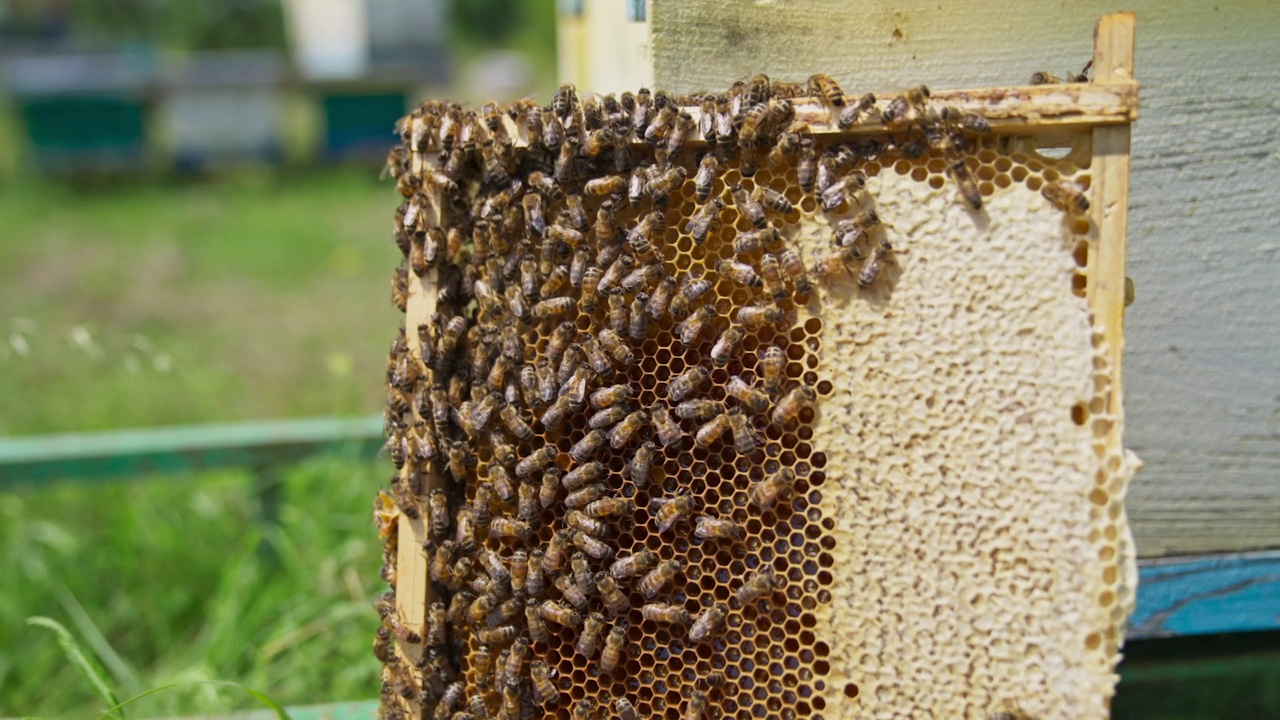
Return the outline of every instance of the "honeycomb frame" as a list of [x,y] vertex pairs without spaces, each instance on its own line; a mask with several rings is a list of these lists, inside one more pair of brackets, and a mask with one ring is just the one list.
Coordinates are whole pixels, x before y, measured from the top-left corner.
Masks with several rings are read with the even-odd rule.
[[[700,398],[743,406],[725,392],[730,376],[757,388],[762,374],[759,349],[782,349],[784,387],[813,387],[820,399],[780,428],[755,411],[753,425],[762,440],[757,459],[736,453],[729,429],[710,450],[693,443],[698,424],[680,419],[685,445],[659,448],[654,475],[645,487],[624,478],[628,452],[604,451],[609,490],[636,503],[629,521],[612,528],[615,557],[649,548],[662,559],[685,562],[663,597],[695,615],[723,602],[730,610],[721,632],[705,644],[645,618],[640,608],[649,600],[632,586],[625,611],[607,622],[591,658],[579,653],[580,629],[555,629],[549,642],[534,641],[529,660],[554,661],[562,697],[551,705],[535,704],[532,681],[520,687],[520,713],[541,712],[559,717],[613,716],[613,699],[626,697],[643,717],[692,717],[694,700],[706,702],[705,717],[843,717],[866,711],[878,684],[856,679],[855,658],[832,607],[847,556],[837,537],[850,540],[839,518],[858,491],[846,463],[833,486],[827,467],[835,456],[848,461],[840,442],[851,435],[829,403],[849,400],[833,361],[849,357],[821,340],[834,327],[838,339],[858,335],[831,306],[851,299],[882,317],[893,312],[891,294],[909,278],[916,243],[893,241],[897,256],[864,289],[850,277],[827,276],[808,294],[792,292],[777,302],[786,314],[785,327],[764,326],[721,368],[709,358],[717,336],[704,336],[687,348],[676,338],[679,318],[651,319],[642,339],[630,344],[637,361],[613,369],[637,389],[630,410],[663,404],[670,379],[695,365],[709,370]],[[1123,488],[1138,463],[1119,448],[1118,373],[1106,321],[1092,327],[1089,313],[1096,309],[1102,219],[1066,215],[1055,232],[1067,294],[1077,306],[1075,339],[1087,345],[1089,395],[1065,409],[1070,423],[1085,428],[1096,467],[1096,487],[1088,494],[1090,532],[1110,594],[1109,612],[1083,640],[1102,685],[1086,691],[1104,704],[1074,713],[1058,698],[1048,703],[1031,694],[974,693],[959,714],[984,718],[1006,706],[1030,717],[1092,717],[1104,712],[1124,619],[1132,603],[1133,553],[1123,514]],[[1043,133],[976,136],[965,159],[986,202],[1022,187],[1030,191],[1033,205],[1043,184],[1067,181],[1088,189],[1102,164],[1094,160],[1098,129],[1068,123]],[[736,310],[758,301],[759,293],[715,271],[715,261],[734,259],[733,240],[754,227],[746,217],[723,223],[699,244],[682,229],[695,210],[697,159],[707,147],[695,133],[670,163],[685,168],[685,180],[670,190],[663,233],[653,243],[670,275],[699,269],[713,284],[699,306],[713,308],[717,331],[733,324]],[[397,610],[387,626],[417,628],[427,636],[428,562],[421,543],[430,536],[428,501],[420,502],[419,519],[383,500],[381,524]],[[736,211],[727,187],[773,187],[798,209],[783,218],[770,211],[769,222],[807,259],[820,252],[814,241],[860,209],[820,212],[815,198],[801,193],[793,165],[773,174],[760,150],[756,174],[744,178],[731,160],[716,187],[730,214]],[[917,158],[895,157],[892,152],[861,164],[871,196],[901,181],[954,205],[954,187],[944,173],[950,157],[930,148]],[[681,519],[670,533],[657,532],[648,500],[681,492],[697,494],[697,511],[731,517],[746,530],[746,540],[712,541],[694,538],[691,518]],[[550,444],[562,475],[579,466],[569,455],[587,434],[591,407],[571,414],[562,430],[539,429],[516,449],[520,458]],[[504,713],[502,690],[485,689],[472,664],[479,644],[475,627],[460,644],[463,694],[488,698],[481,712]],[[480,546],[506,555],[519,546],[545,546],[566,522],[566,508],[556,504],[537,513],[537,531],[529,542],[489,537]],[[751,504],[752,485],[781,467],[795,467],[797,478],[789,497],[763,513]],[[435,315],[439,284],[408,274],[406,327],[415,328]],[[743,608],[731,598],[746,573],[769,563],[783,584]],[[626,651],[613,672],[599,672],[598,647],[618,620],[626,620]],[[384,715],[415,709],[421,686],[390,673]],[[494,479],[493,449],[480,440],[464,486],[465,502],[473,502],[479,479]],[[537,365],[558,325],[542,322],[525,331],[523,364]],[[604,297],[592,313],[575,307],[571,322],[580,334],[610,324]],[[447,226],[449,214],[467,209],[440,199],[417,208],[427,225]],[[618,225],[630,230],[654,207],[648,201],[619,211]],[[397,650],[411,662],[422,658],[423,645],[401,635]],[[797,118],[828,112],[820,101],[795,99]],[[526,129],[504,116],[498,120],[517,146],[527,140]],[[418,500],[450,483],[424,472]],[[815,133],[820,150],[848,141],[849,135]],[[608,611],[602,597],[590,596],[581,616]],[[410,160],[410,173],[432,173],[425,153]],[[405,343],[411,357],[423,358],[416,333],[408,332]],[[1070,149],[1059,158],[1039,150],[1065,145]],[[505,663],[500,645],[492,646],[493,664]],[[604,198],[587,198],[588,218]],[[891,231],[879,226],[867,234],[870,241]],[[398,700],[397,684],[417,690]],[[515,501],[493,506],[515,514]],[[468,711],[460,702],[445,717]],[[543,593],[566,604],[564,592]],[[560,204],[547,203],[548,222]],[[608,568],[610,562],[592,562],[593,571]]]

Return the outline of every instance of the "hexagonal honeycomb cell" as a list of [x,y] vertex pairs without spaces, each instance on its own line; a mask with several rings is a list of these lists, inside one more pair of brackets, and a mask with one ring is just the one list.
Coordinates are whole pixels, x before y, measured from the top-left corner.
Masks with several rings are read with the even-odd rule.
[[[642,93],[600,98],[562,88],[545,108],[529,101],[474,110],[430,102],[405,119],[388,167],[404,197],[393,227],[404,261],[393,280],[393,300],[408,316],[387,364],[389,449],[398,474],[376,504],[390,594],[382,603],[383,717],[835,718],[866,713],[977,717],[1014,704],[1036,717],[1095,717],[1105,706],[1073,715],[1072,697],[1109,697],[1121,625],[1132,600],[1132,553],[1120,497],[1135,460],[1106,451],[1102,440],[1121,419],[1105,407],[1110,377],[1085,305],[1096,229],[1078,206],[1089,185],[1087,136],[1070,137],[1060,158],[1039,153],[1035,139],[973,134],[917,106],[908,132],[856,139],[810,127],[797,86],[749,82],[720,99]],[[1052,540],[1013,507],[1075,513],[1074,536]],[[1025,638],[1062,636],[1080,634],[1074,665]],[[1019,593],[1039,610],[1023,618],[992,615],[1004,593]],[[426,589],[419,623],[394,595],[411,584]],[[1098,593],[1072,618],[1041,609],[1076,605],[1085,590]],[[1047,477],[1071,490],[1057,505],[1044,499]],[[937,656],[938,647],[970,649],[970,658]],[[1045,547],[1073,552],[1066,563],[1044,557]]]

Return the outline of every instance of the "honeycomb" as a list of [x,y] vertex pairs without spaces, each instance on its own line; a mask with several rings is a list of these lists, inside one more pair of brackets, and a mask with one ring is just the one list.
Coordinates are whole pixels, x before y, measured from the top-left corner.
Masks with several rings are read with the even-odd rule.
[[[1021,139],[986,132],[980,118],[960,121],[912,94],[865,108],[867,125],[904,112],[911,121],[888,135],[854,137],[829,131],[844,107],[820,79],[808,86],[750,81],[720,96],[670,98],[662,93],[580,98],[566,86],[543,108],[530,101],[476,111],[430,102],[400,123],[403,143],[387,161],[405,199],[395,215],[395,237],[406,259],[393,278],[393,302],[408,315],[388,362],[388,446],[398,472],[376,503],[388,584],[375,652],[384,663],[382,717],[734,718],[937,717],[1105,717],[1135,575],[1122,497],[1137,460],[1105,442],[1122,421],[1105,402],[1112,377],[1087,307],[1094,226],[1075,203],[1090,186],[1088,135]],[[427,578],[402,578],[406,527],[418,527]],[[411,581],[428,585],[416,619],[394,592]],[[1044,144],[1067,146],[1060,158],[1039,150]]]

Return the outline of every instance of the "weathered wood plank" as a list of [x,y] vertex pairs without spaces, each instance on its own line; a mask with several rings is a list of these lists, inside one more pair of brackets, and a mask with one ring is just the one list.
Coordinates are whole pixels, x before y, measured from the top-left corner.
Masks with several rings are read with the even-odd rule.
[[[1280,26],[1280,2],[1134,0],[1126,8],[1136,10],[1144,25],[1138,47],[1143,109],[1132,135],[1128,268],[1139,298],[1126,315],[1125,379],[1126,442],[1147,464],[1131,485],[1127,506],[1140,555],[1153,556],[1280,547],[1280,384],[1280,151],[1280,95],[1275,92],[1274,69],[1280,61],[1273,28]],[[729,0],[652,0],[649,14],[654,86],[678,93],[726,87],[756,73],[801,81],[813,72],[831,72],[848,93],[890,90],[924,82],[935,88],[1009,85],[1025,82],[1033,71],[1077,71],[1091,55],[1087,30],[1093,19],[1116,6],[1095,0],[1050,7],[983,0],[961,5],[905,0],[890,6],[822,0],[792,0],[747,4]]]

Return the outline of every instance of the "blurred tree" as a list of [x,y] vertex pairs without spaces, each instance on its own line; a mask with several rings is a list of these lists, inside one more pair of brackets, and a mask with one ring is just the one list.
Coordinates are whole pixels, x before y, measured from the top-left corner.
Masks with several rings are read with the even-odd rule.
[[282,11],[278,0],[70,0],[73,34],[87,38],[144,42],[171,49],[194,50],[283,47],[285,42]]

